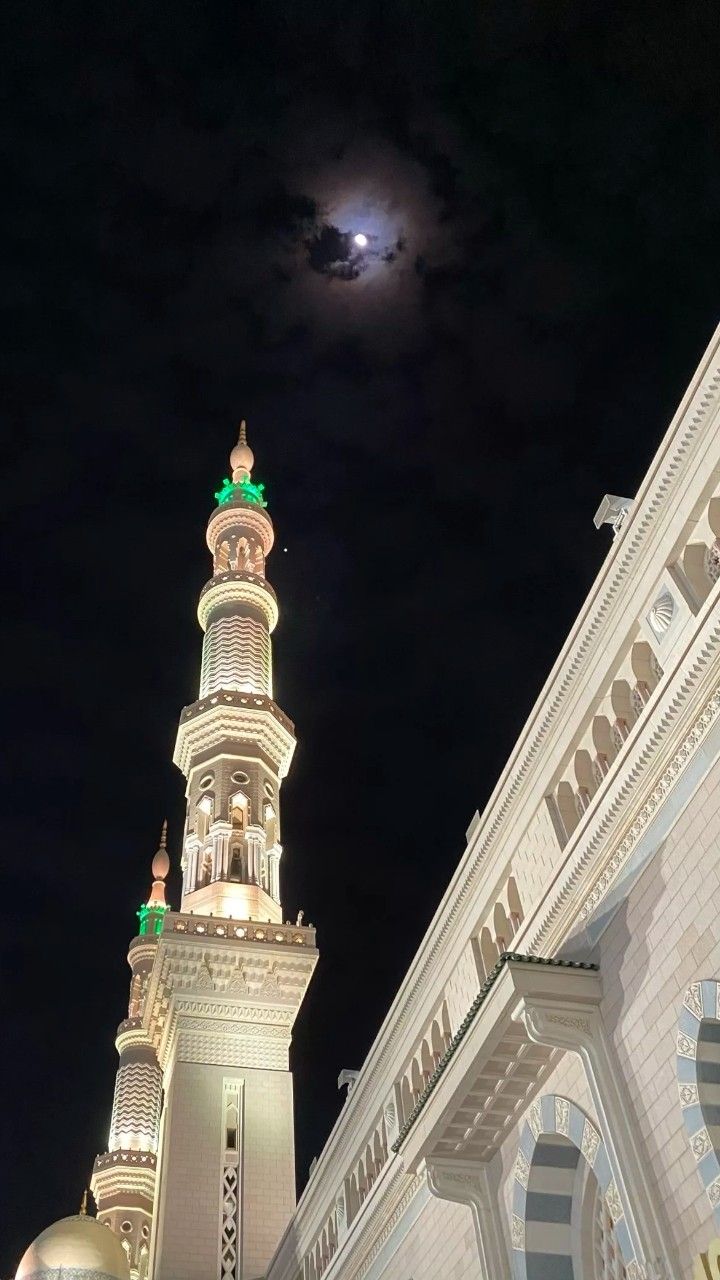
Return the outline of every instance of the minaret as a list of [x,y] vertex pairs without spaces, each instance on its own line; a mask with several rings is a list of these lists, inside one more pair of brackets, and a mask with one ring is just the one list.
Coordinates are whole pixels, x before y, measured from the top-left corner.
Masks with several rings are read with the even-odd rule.
[[138,911],[139,933],[130,944],[128,959],[132,974],[127,1017],[118,1027],[116,1046],[119,1056],[107,1154],[97,1157],[93,1171],[92,1190],[97,1206],[97,1217],[117,1233],[128,1258],[132,1280],[143,1280],[147,1277],[162,1097],[162,1077],[155,1048],[143,1020],[145,996],[167,907],[164,882],[169,870],[169,860],[166,847],[167,824],[164,822],[159,846],[152,863],[153,883],[149,899]]
[[295,743],[292,724],[272,700],[271,634],[279,618],[276,596],[265,576],[265,563],[275,538],[263,495],[264,486],[251,483],[254,456],[247,442],[244,421],[238,442],[230,456],[231,478],[215,496],[219,504],[208,523],[207,540],[213,559],[213,575],[201,592],[197,616],[204,633],[199,699],[182,713],[174,759],[187,777],[188,816],[183,855],[183,910],[277,922],[281,920],[279,866],[281,854],[279,800],[280,782],[288,770]]
[[[264,574],[274,536],[262,485],[251,480],[254,460],[243,425],[206,531],[214,569],[200,596],[198,615],[204,634],[199,697],[181,713],[174,758],[186,777],[187,813],[182,851],[183,889],[179,913],[165,906],[164,885],[168,864],[164,835],[153,865],[154,888],[139,912],[140,934],[129,948],[133,977],[129,1017],[117,1033],[120,1062],[108,1155],[98,1157],[92,1182],[100,1213],[127,1243],[138,1234],[138,1253],[129,1252],[136,1280],[175,1280],[255,1280],[263,1275],[295,1205],[292,1078],[288,1058],[293,1024],[317,959],[314,928],[283,923],[280,888],[280,785],[289,768],[295,743],[292,723],[272,699],[271,634],[279,617],[276,597]],[[142,1195],[128,1174],[141,1164],[147,1174]],[[109,1166],[122,1171],[114,1180],[105,1172]],[[149,1255],[140,1254],[149,1235]]]

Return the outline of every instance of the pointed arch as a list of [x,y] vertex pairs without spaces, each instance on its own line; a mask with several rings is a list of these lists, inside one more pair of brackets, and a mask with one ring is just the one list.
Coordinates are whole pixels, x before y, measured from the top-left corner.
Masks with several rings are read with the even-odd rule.
[[586,1280],[583,1260],[588,1240],[580,1238],[584,1206],[601,1198],[623,1265],[629,1275],[639,1275],[639,1268],[626,1219],[625,1211],[606,1147],[596,1124],[573,1102],[557,1095],[546,1095],[533,1103],[522,1131],[514,1172],[511,1233],[513,1274],[516,1280]]
[[711,1205],[716,1224],[720,1227],[720,983],[715,980],[700,980],[686,990],[678,1023],[677,1046],[677,1071],[679,1094],[684,1124],[699,1176]]

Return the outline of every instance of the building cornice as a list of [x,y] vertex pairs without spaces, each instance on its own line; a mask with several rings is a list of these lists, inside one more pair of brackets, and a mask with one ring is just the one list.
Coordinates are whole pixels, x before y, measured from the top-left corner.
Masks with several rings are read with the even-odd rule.
[[202,630],[206,631],[212,610],[225,606],[240,603],[253,607],[264,616],[270,633],[274,630],[278,622],[279,612],[275,592],[264,577],[242,570],[231,570],[215,576],[206,583],[202,590],[199,598],[197,616]]
[[[709,478],[719,467],[717,417],[720,404],[720,334],[718,330],[658,451],[621,533],[616,539],[482,816],[473,821],[466,851],[381,1028],[296,1211],[292,1224],[300,1242],[310,1236],[317,1214],[331,1203],[334,1190],[403,1063],[413,1034],[422,1029],[424,1017],[440,994],[453,962],[468,939],[467,922],[477,914],[486,876],[492,881],[504,856],[507,861],[541,802],[550,781],[548,759],[557,759],[563,743],[592,708],[592,699],[613,670],[612,665],[678,542],[677,510],[686,511],[689,522]],[[687,720],[702,696],[705,716],[717,681],[717,630],[711,618],[706,618],[707,629],[699,640],[691,672],[679,667],[667,675],[637,734],[621,754],[601,794],[618,798],[613,830],[624,840],[635,819],[643,790],[633,772],[639,765],[649,800],[670,755],[682,749],[682,737],[692,729]],[[526,949],[554,949],[595,888],[590,882],[584,895],[560,882],[552,887],[560,907],[548,896],[525,922],[519,943]],[[602,823],[600,803],[594,802],[563,854],[563,864],[569,874],[569,858],[579,839],[586,840],[591,824]],[[592,866],[598,845],[594,842],[587,864]],[[599,879],[607,869],[596,864]]]
[[183,709],[178,731],[173,761],[187,777],[194,760],[198,755],[220,747],[225,742],[250,742],[265,754],[282,779],[288,772],[295,745],[293,725],[269,696],[223,690],[209,696]]

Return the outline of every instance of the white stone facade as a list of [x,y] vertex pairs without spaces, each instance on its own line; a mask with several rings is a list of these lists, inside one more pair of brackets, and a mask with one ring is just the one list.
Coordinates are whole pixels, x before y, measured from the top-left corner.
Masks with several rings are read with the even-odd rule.
[[619,524],[602,568],[484,812],[472,820],[463,857],[315,1168],[266,1274],[270,1280],[653,1280],[712,1274],[711,1263],[697,1261],[720,1231],[720,384],[720,330],[714,337],[636,496]]

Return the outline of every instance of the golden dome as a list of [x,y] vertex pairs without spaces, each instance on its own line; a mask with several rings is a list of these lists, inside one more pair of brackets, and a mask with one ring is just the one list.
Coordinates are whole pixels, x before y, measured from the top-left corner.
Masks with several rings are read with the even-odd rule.
[[119,1239],[113,1231],[93,1217],[82,1214],[61,1219],[43,1231],[27,1249],[17,1269],[15,1280],[52,1280],[62,1274],[62,1280],[82,1280],[83,1273],[92,1273],[92,1280],[129,1280],[129,1264]]

